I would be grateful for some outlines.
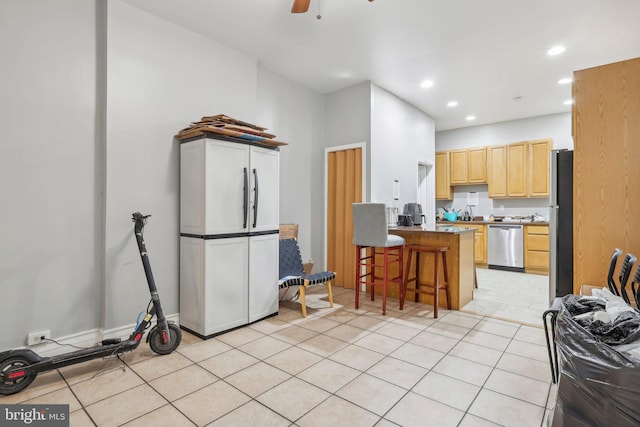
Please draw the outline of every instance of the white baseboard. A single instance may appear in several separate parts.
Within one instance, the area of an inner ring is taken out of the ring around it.
[[[91,347],[104,339],[111,338],[127,338],[135,328],[136,324],[131,324],[105,330],[101,329],[93,329],[57,338],[53,338],[61,345],[51,342],[47,342],[22,348],[27,348],[32,350],[42,357],[48,357],[76,350],[73,346],[86,348]],[[179,324],[179,313],[166,316],[167,320]]]

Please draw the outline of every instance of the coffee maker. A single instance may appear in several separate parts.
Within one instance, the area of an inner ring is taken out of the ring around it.
[[[403,213],[411,216],[413,225],[421,225],[425,219],[425,215],[423,214],[421,205],[418,203],[406,203],[403,209]]]

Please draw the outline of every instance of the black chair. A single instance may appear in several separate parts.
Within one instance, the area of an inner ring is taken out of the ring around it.
[[[553,383],[557,383],[559,370],[558,363],[557,349],[555,339],[555,328],[557,316],[562,304],[562,297],[556,297],[552,302],[550,308],[543,313],[542,318],[545,331],[545,336]],[[614,280],[614,271],[619,257],[622,253],[621,249],[615,248],[611,257],[609,270],[607,278],[607,285],[613,294],[620,296],[621,292],[617,289],[625,289],[629,274],[627,273],[625,279],[622,273],[619,278],[620,287],[617,286]],[[551,328],[551,335],[549,335],[548,325],[550,324]],[[626,267],[624,261],[621,271]],[[625,261],[628,264],[630,260],[627,260],[628,254]],[[553,341],[553,350],[550,342]],[[625,268],[630,271],[632,267]],[[632,263],[635,262],[635,256]]]
[[[307,317],[306,306],[306,288],[313,285],[325,284],[327,290],[330,307],[333,307],[331,283],[337,275],[333,272],[323,272],[311,274],[307,274],[304,272],[302,260],[299,247],[296,239],[281,239],[279,242],[279,289],[282,289],[297,286],[301,304],[303,317]]]
[[[627,304],[630,304],[630,300],[626,290],[626,286],[630,276],[633,266],[637,259],[633,254],[627,254],[624,259],[621,266],[618,279],[619,282],[620,296],[624,299]],[[634,297],[635,300],[635,294]]]
[[[636,305],[636,307],[640,308],[640,265],[638,265],[638,267],[631,281],[631,286],[632,294],[633,294]]]
[[[614,272],[616,264],[618,257],[622,254],[622,250],[615,248],[612,256],[607,279],[607,284],[610,291],[615,295],[620,296],[620,292],[614,281]]]

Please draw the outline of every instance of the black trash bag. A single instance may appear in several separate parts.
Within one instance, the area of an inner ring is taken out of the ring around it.
[[[640,314],[635,311],[628,311],[620,314],[616,321],[607,323],[596,320],[594,321],[592,316],[580,320],[574,319],[599,341],[611,345],[620,345],[630,343],[640,339]]]
[[[574,320],[592,334],[596,340],[612,345],[618,345],[627,344],[640,339],[640,313],[636,310],[622,312],[615,321],[607,323],[593,319],[593,315],[581,319],[579,318]],[[604,300],[589,298],[578,295],[568,295],[563,298],[563,304],[567,311],[574,317],[586,313],[606,310]]]
[[[563,304],[572,316],[574,316],[589,312],[605,310],[605,303],[603,299],[586,298],[580,295],[569,294],[563,297],[562,300]]]
[[[640,361],[619,351],[607,344],[601,342],[573,319],[564,305],[558,314],[556,322],[556,342],[559,353],[559,373],[558,394],[554,411],[549,417],[552,427],[574,427],[578,426],[601,427],[640,427]]]

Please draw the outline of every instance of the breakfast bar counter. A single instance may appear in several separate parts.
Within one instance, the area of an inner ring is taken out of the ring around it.
[[[430,246],[448,246],[447,259],[447,265],[451,303],[451,309],[458,310],[472,300],[473,295],[475,270],[474,253],[474,229],[461,226],[437,225],[424,225],[409,227],[389,227],[389,233],[405,238],[405,244],[414,244]],[[428,283],[433,283],[433,254],[422,254],[425,259],[420,262],[420,273],[421,281]],[[433,296],[419,294],[419,301],[428,304],[433,304]],[[441,291],[439,298],[439,307],[446,308],[446,299]],[[389,287],[389,296],[398,297],[397,288]],[[414,294],[408,291],[405,301],[413,301]],[[405,256],[403,268],[406,267],[407,250]]]

